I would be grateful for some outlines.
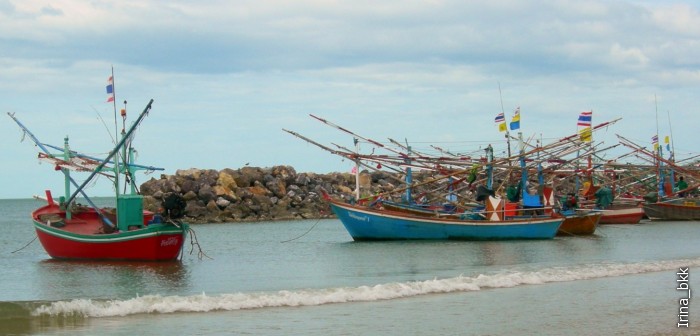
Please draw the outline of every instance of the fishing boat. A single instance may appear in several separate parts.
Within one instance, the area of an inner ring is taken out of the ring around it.
[[[582,205],[581,210],[595,211],[601,213],[599,224],[603,225],[608,224],[639,224],[645,214],[640,201],[624,200],[614,200],[610,189],[598,186],[589,186],[584,189],[583,193],[584,197],[595,198],[595,202]]]
[[[644,210],[641,205],[631,204],[616,204],[614,203],[599,211],[602,213],[599,224],[639,224],[645,214]]]
[[[48,255],[56,259],[170,261],[179,258],[189,228],[187,224],[180,222],[177,214],[183,211],[175,206],[165,205],[165,212],[161,214],[145,211],[143,205],[143,197],[137,193],[134,179],[136,170],[163,170],[159,168],[133,164],[134,152],[131,143],[133,133],[150,110],[153,102],[152,99],[127,132],[122,127],[121,139],[105,159],[97,159],[71,150],[66,136],[62,150],[55,152],[59,147],[48,145],[41,142],[12,114],[8,114],[42,151],[39,155],[40,160],[50,162],[55,170],[63,172],[65,182],[65,195],[55,200],[50,190],[46,192],[46,204],[33,211],[31,215],[37,236]],[[98,174],[109,177],[113,181],[116,192],[116,207],[98,207],[84,191],[85,186]],[[80,186],[71,175],[71,171],[91,172]],[[130,191],[120,192],[120,175],[128,176],[123,180],[131,184]],[[90,206],[78,204],[75,197],[80,193]],[[125,121],[125,109],[121,113]],[[72,192],[71,186],[77,187]]]
[[[329,195],[324,193],[324,197],[328,202],[332,210],[340,220],[354,241],[391,240],[502,240],[525,239],[550,239],[555,236],[564,218],[546,218],[532,217],[512,219],[501,219],[502,211],[485,212],[482,218],[477,214],[463,218],[449,218],[429,217],[388,210],[380,210],[364,206],[349,204],[332,199]]]
[[[681,198],[680,199],[676,199],[665,201],[643,204],[643,209],[647,216],[652,220],[700,220],[700,205],[696,200]]]
[[[659,183],[659,190],[656,197],[651,197],[652,200],[643,204],[643,210],[646,216],[652,220],[700,220],[700,205],[697,199],[685,197],[677,197],[690,190],[697,189],[700,184],[697,184],[684,190],[674,192],[671,187],[663,183]],[[664,180],[662,174],[660,180]],[[678,169],[681,167],[674,167]]]
[[[592,211],[563,211],[553,216],[563,216],[564,220],[557,233],[557,235],[593,235],[602,216],[602,212]]]
[[[655,163],[658,191],[650,197],[645,197],[647,202],[642,205],[645,215],[652,220],[700,220],[700,205],[696,199],[686,197],[686,193],[696,190],[700,187],[700,183],[695,183],[689,187],[686,183],[685,187],[679,190],[674,190],[669,181],[673,181],[675,173],[679,172],[687,175],[697,180],[700,176],[697,170],[692,167],[685,167],[678,164],[673,160],[673,155],[668,159],[663,158],[662,153],[662,147],[658,147],[657,152],[653,152],[646,149],[619,135],[617,135],[621,143],[653,159]]]

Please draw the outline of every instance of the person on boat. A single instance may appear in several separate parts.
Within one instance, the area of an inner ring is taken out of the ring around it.
[[[516,185],[509,185],[506,189],[506,196],[509,202],[517,202],[520,200],[521,190],[521,186],[519,183]]]
[[[564,197],[563,208],[562,210],[573,210],[577,208],[577,198],[575,193],[571,192]]]
[[[596,201],[596,207],[599,209],[606,209],[613,201],[614,197],[612,191],[612,189],[607,186],[601,186],[594,194]]]
[[[469,187],[471,187],[474,182],[476,181],[478,173],[480,166],[476,164],[474,164],[471,169],[467,178],[467,182],[469,183]]]
[[[688,188],[688,184],[687,183],[684,179],[683,176],[680,176],[679,179],[676,184],[676,187],[678,191],[682,191]],[[685,192],[679,192],[678,195],[680,197],[685,197]]]

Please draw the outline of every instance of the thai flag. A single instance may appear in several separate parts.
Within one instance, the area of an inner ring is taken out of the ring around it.
[[[500,112],[495,119],[495,123],[500,123],[505,122],[505,117],[503,112]]]
[[[577,125],[579,126],[588,127],[592,126],[592,111],[583,111],[585,112],[581,112],[580,116],[579,116]]]
[[[106,102],[114,102],[115,97],[114,93],[114,89],[113,76],[110,76],[108,79],[108,84],[106,87],[107,98]]]

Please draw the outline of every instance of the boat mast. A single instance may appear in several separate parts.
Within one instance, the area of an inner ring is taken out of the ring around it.
[[[667,115],[669,124],[670,138],[670,149],[671,153],[670,154],[673,159],[675,159],[675,149],[673,139],[672,128],[670,116],[670,113],[667,109]]]
[[[137,194],[134,178],[135,167],[131,165],[134,161],[134,151],[131,145],[131,140],[122,148],[122,158],[124,165],[121,170],[125,176],[125,182],[123,194],[126,194],[126,183],[130,184],[130,194],[134,195]],[[124,104],[124,108],[120,109],[120,114],[122,118],[122,128],[121,133],[123,138],[125,135],[125,128],[127,112],[126,109],[127,102],[125,99]]]
[[[509,133],[509,127],[506,127],[506,131],[505,136],[507,144],[507,150],[508,158],[512,157],[511,156],[510,138]],[[501,91],[500,82],[498,84],[499,90],[499,94],[502,112],[505,117],[505,115],[504,108]],[[510,167],[511,163],[510,158],[508,161],[508,164]]]
[[[664,189],[665,181],[665,177],[662,170],[662,161],[658,158],[662,158],[662,149],[659,144],[658,117],[658,104],[656,94],[654,95],[655,101],[655,108],[656,130],[656,148],[654,148],[655,158],[654,156],[655,164],[657,169],[657,173],[658,193],[660,197],[666,196]]]
[[[590,134],[586,134],[586,139],[588,139],[588,150],[587,165],[587,169],[586,176],[589,183],[589,186],[592,188],[594,185],[592,170],[593,164],[592,160],[593,158],[593,139],[592,141],[593,134],[592,130],[590,130]],[[592,119],[593,111],[592,109],[590,110],[591,114],[591,124],[592,125]],[[589,128],[592,127],[590,125]]]
[[[511,149],[509,129],[510,128],[506,125],[505,130],[506,128],[505,135],[507,146],[507,161],[508,167],[512,167],[511,156],[512,156]],[[505,117],[504,105],[503,102],[501,89],[500,82],[498,82],[499,94],[500,101],[502,113]],[[509,185],[510,185],[512,178],[512,169],[508,169],[508,175],[505,180]]]
[[[71,180],[70,171],[69,169],[61,168],[65,176],[64,181],[64,193],[65,197],[64,199],[69,197],[71,193],[70,188],[70,184]],[[69,139],[67,135],[64,139],[64,148],[63,157],[66,162],[70,162],[71,158],[69,144]],[[67,206],[66,211],[65,219],[72,219],[72,213]]]
[[[359,142],[357,138],[353,138],[353,139],[355,146],[355,150],[358,155],[355,159],[355,177],[356,187],[355,191],[356,197],[356,202],[360,200],[360,169],[359,148]]]
[[[109,154],[94,170],[91,174],[78,188],[71,196],[67,201],[67,204],[70,204],[75,198],[78,192],[82,192],[82,190],[92,179],[107,163],[113,157],[118,153],[128,138],[130,138],[132,134],[138,126],[143,120],[150,110],[154,100],[152,98],[134,123],[121,140]]]
[[[115,138],[116,140],[119,136],[117,118],[116,97],[116,91],[114,83],[114,71],[112,65],[111,69],[111,73],[112,97],[112,101],[114,116]],[[115,161],[113,169],[115,174],[114,178],[115,196],[119,196],[119,176],[120,172],[119,155],[117,155],[114,160]]]
[[[487,183],[486,187],[490,190],[494,189],[493,188],[493,148],[490,143],[485,150],[486,154],[487,167]],[[509,162],[510,164],[510,159]]]
[[[407,184],[406,192],[405,196],[407,205],[412,203],[412,190],[411,192],[412,186],[412,176],[411,161],[410,157],[412,153],[411,148],[412,147],[408,145],[407,139],[405,139],[406,143],[407,152],[407,156],[405,159],[406,164],[407,162],[406,175],[406,186]]]
[[[672,137],[673,139],[672,130],[670,117],[670,113],[667,109],[667,114],[669,125],[669,129],[670,133],[669,142],[670,146],[672,146]],[[670,150],[669,151],[669,161],[675,161],[675,148],[671,147],[666,149]],[[674,172],[674,171],[671,167],[670,172],[670,182],[673,188],[675,179]]]
[[[524,199],[524,195],[528,193],[527,189],[528,185],[528,174],[525,159],[524,143],[522,133],[521,131],[518,132],[519,150],[519,158],[521,170],[521,199]]]

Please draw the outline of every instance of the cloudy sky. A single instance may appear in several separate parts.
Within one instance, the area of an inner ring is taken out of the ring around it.
[[[113,66],[118,107],[125,101],[132,121],[151,98],[156,102],[135,138],[140,163],[162,167],[168,175],[179,169],[290,165],[300,172],[350,171],[351,164],[282,131],[287,128],[322,143],[353,147],[352,137],[312,119],[309,114],[320,116],[377,142],[395,138],[427,152],[431,144],[459,153],[475,153],[491,142],[501,154],[505,145],[493,119],[503,109],[509,121],[516,106],[521,108],[521,129],[526,137],[540,137],[546,142],[577,132],[576,120],[581,111],[592,110],[594,124],[623,117],[616,125],[596,134],[594,141],[614,145],[617,133],[648,147],[658,127],[660,138],[671,133],[678,158],[699,152],[695,138],[700,118],[700,2],[694,1],[531,1],[509,0],[479,1],[391,1],[324,1],[312,0],[284,1],[19,0],[0,0],[0,106],[3,112],[13,112],[43,142],[60,145],[67,135],[73,148],[99,157],[111,149],[110,132],[114,132],[112,104],[106,103],[105,84]],[[0,149],[3,159],[0,168],[0,198],[26,198],[50,188],[57,194],[62,186],[61,174],[36,160],[36,151],[9,117],[0,117]],[[111,190],[94,186],[95,194],[110,195]],[[372,151],[369,145],[361,144],[363,151]]]

